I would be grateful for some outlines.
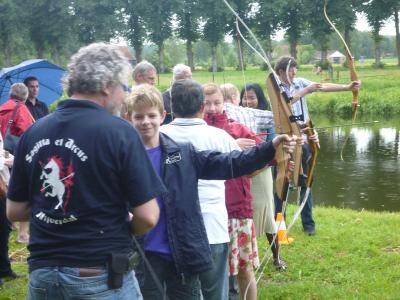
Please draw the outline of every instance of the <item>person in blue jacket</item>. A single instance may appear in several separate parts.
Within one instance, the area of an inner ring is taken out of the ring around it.
[[[263,167],[274,158],[276,146],[283,141],[286,145],[286,151],[291,152],[296,144],[295,139],[285,135],[278,136],[272,143],[263,143],[258,146],[243,152],[239,151],[223,154],[216,151],[198,151],[189,143],[177,143],[165,134],[159,132],[159,128],[166,115],[161,94],[156,88],[150,85],[145,84],[135,87],[126,100],[127,112],[126,119],[132,123],[141,136],[145,147],[156,171],[168,189],[168,193],[157,198],[160,209],[160,216],[158,224],[148,233],[144,237],[144,248],[146,256],[153,270],[145,269],[143,274],[137,274],[144,277],[141,288],[144,299],[163,299],[164,290],[170,299],[200,299],[201,295],[198,274],[211,269],[213,264],[208,240],[200,207],[198,193],[198,179],[219,180],[229,179],[251,173]],[[159,290],[153,276],[157,276],[162,285],[163,291]]]

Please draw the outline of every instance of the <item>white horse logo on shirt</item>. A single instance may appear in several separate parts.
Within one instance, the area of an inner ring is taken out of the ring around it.
[[[54,158],[51,158],[48,163],[44,166],[41,174],[40,179],[44,179],[42,185],[41,192],[46,191],[44,195],[46,197],[50,196],[51,197],[57,197],[58,201],[57,205],[53,208],[56,209],[63,208],[63,200],[66,189],[65,185],[64,185],[63,181],[70,177],[74,176],[74,172],[63,178],[60,178],[61,171],[60,168],[61,166],[56,162]]]
[[[57,164],[54,159],[50,159],[50,160],[44,167],[40,179],[45,179],[42,185],[42,191],[47,190],[44,197],[54,197],[56,196],[58,200],[58,204],[56,205],[54,209],[57,209],[61,207],[63,203],[63,198],[65,191],[65,187],[63,183],[60,178],[60,168]]]

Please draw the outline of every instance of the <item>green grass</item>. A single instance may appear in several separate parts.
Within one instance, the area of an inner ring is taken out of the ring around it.
[[[348,209],[322,208],[316,207],[315,212],[315,217],[317,224],[317,235],[313,237],[306,236],[302,233],[299,221],[289,235],[295,238],[294,244],[283,246],[282,255],[288,263],[289,271],[281,273],[274,271],[269,265],[263,275],[259,285],[259,299],[399,299],[400,269],[399,265],[400,257],[400,236],[396,229],[400,224],[400,213],[376,213],[364,211],[360,212]],[[260,248],[265,247],[265,240],[259,240]],[[293,206],[292,208],[288,216],[293,215]]]
[[[11,281],[3,280],[4,284],[2,288],[0,288],[0,300],[19,300],[25,299],[28,285],[28,280],[26,259],[28,252],[25,245],[16,243],[16,233],[17,232],[13,231],[9,243],[9,255],[12,261],[12,269],[16,272],[25,275],[22,277],[15,280],[9,280]]]
[[[316,207],[314,211],[317,224],[317,235],[313,237],[302,234],[300,221],[297,222],[290,234],[295,240],[293,244],[286,246],[282,246],[281,255],[288,262],[289,269],[284,272],[275,271],[270,260],[266,266],[258,286],[258,299],[390,299],[399,299],[400,273],[400,235],[398,231],[400,224],[400,213],[381,213],[322,207]],[[0,300],[11,299],[24,299],[27,288],[27,269],[24,259],[26,252],[22,246],[15,243],[15,232],[10,243],[12,254],[16,260],[13,264],[13,269],[26,275],[24,278],[6,282],[4,287],[0,291]],[[259,243],[260,257],[264,255],[267,245],[266,238],[260,238]],[[289,221],[294,212],[295,206],[289,206],[287,216]]]
[[[384,69],[375,69],[371,67],[369,62],[357,65],[358,78],[362,81],[362,86],[359,97],[359,113],[366,115],[395,116],[400,113],[400,88],[398,83],[400,82],[400,68],[395,65],[393,61],[387,61]],[[351,108],[352,96],[351,92],[337,92],[333,93],[315,93],[307,97],[311,114],[323,114],[329,116],[339,116],[343,118],[351,118]],[[248,83],[255,82],[264,87],[267,73],[259,69],[249,66],[243,76],[241,71],[227,70],[213,74],[211,72],[203,71],[194,71],[193,78],[202,83],[213,82],[220,84],[229,82],[234,84],[240,89],[244,86],[244,82]],[[298,76],[303,77],[316,82],[331,82],[343,84],[350,82],[349,77],[349,71],[345,68],[341,66],[334,66],[334,74],[332,82],[328,77],[328,73],[324,72],[320,75],[315,75],[312,71],[312,65],[303,65],[298,71]],[[171,82],[171,74],[161,74],[158,87],[162,91],[168,88]]]

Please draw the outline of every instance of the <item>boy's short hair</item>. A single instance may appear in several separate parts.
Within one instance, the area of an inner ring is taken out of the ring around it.
[[[133,87],[132,91],[125,100],[127,117],[132,117],[133,112],[137,111],[139,107],[153,107],[157,108],[161,115],[164,111],[164,106],[163,102],[162,95],[157,88],[149,84],[142,84],[137,86]]]
[[[218,92],[222,95],[222,92],[219,86],[213,83],[208,83],[203,85],[203,92],[205,96],[208,95],[213,95]]]
[[[289,56],[283,56],[279,58],[276,63],[274,69],[276,73],[279,73],[279,69],[280,70],[286,71],[288,64],[290,63],[289,67],[297,67],[297,63],[295,59],[293,57]]]
[[[221,91],[224,99],[224,102],[231,102],[234,95],[238,95],[236,96],[240,97],[240,92],[236,86],[230,83],[225,83],[220,86]]]

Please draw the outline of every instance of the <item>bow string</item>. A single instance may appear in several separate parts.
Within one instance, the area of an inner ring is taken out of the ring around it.
[[[345,40],[342,35],[330,19],[327,14],[327,5],[329,1],[325,0],[324,7],[324,15],[327,21],[335,32],[336,32],[343,43],[345,48],[346,56],[350,74],[350,81],[358,81],[358,77],[355,66],[354,58]],[[359,104],[359,98],[358,100],[359,90],[352,90],[352,123],[355,123],[357,115]],[[342,162],[343,160],[343,152],[348,140],[350,135],[348,135],[345,140],[341,149],[341,153],[340,154]]]
[[[282,83],[272,66],[262,46],[252,31],[229,4],[226,0],[223,1],[227,7],[244,27],[255,42],[259,50],[256,49],[241,33],[238,24],[236,25],[238,33],[242,39],[267,65],[271,72],[267,79],[267,89],[270,100],[274,99],[271,104],[273,112],[276,131],[277,133],[292,134],[296,135],[301,139],[301,133],[300,129],[292,115],[292,111],[289,97],[285,91]],[[294,154],[296,163],[292,175],[288,171],[288,156],[284,154],[283,147],[281,143],[275,155],[278,166],[278,179],[276,181],[276,189],[280,198],[283,202],[283,214],[286,209],[286,203],[290,178],[297,184],[298,177],[301,167],[301,147],[297,146]],[[255,271],[258,275],[256,282],[258,284],[263,275],[266,266],[272,255],[267,259],[268,253],[275,242],[277,235],[275,235],[274,239],[261,260],[260,265]],[[250,286],[250,281],[245,291],[244,299],[246,299],[247,293]],[[293,175],[297,173],[297,177]]]
[[[308,142],[310,149],[310,156],[307,160],[307,165],[308,165],[306,177],[306,186],[307,188],[301,204],[295,213],[290,223],[287,228],[287,235],[291,229],[300,215],[305,205],[307,200],[310,193],[314,178],[314,173],[316,165],[318,153],[320,147],[319,143],[317,143],[309,138],[311,136],[316,134],[313,123],[310,118],[306,123],[307,131],[306,129],[306,134],[308,138]]]
[[[290,99],[284,89],[281,81],[272,66],[263,48],[257,38],[251,30],[226,0],[222,0],[225,4],[247,31],[255,42],[259,50],[256,49],[241,33],[238,24],[237,27],[237,32],[245,43],[266,63],[271,72],[267,79],[267,90],[273,113],[276,132],[279,134],[284,134],[295,135],[300,138],[302,135],[299,127],[296,122],[296,117],[292,115]],[[288,162],[290,157],[284,154],[283,146],[281,143],[276,151],[277,171],[276,190],[278,195],[283,202],[287,199],[289,184],[290,180],[296,187],[298,183],[298,176],[301,172],[301,147],[297,146],[293,158],[295,165],[293,172],[289,172]]]

